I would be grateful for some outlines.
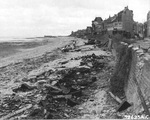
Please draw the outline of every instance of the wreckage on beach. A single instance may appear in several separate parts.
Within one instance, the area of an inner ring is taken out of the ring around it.
[[[110,56],[104,52],[100,52],[98,47],[95,51],[94,46],[83,46],[84,44],[81,46],[76,45],[76,48],[72,47],[72,49],[66,48],[73,45],[68,45],[64,48],[69,49],[65,52],[63,48],[57,50],[57,55],[61,54],[61,56],[65,55],[65,59],[58,59],[48,62],[43,66],[39,68],[28,72],[28,76],[22,79],[22,83],[12,88],[13,94],[4,98],[1,107],[2,115],[2,119],[6,119],[13,118],[11,119],[20,118],[32,119],[39,118],[43,119],[44,118],[49,119],[56,118],[77,118],[80,110],[78,110],[79,106],[85,102],[90,96],[97,87],[105,88],[109,86],[107,80],[102,82],[101,84],[96,85],[96,80],[97,82],[98,77],[104,77],[104,75],[99,73],[106,72],[104,74],[108,73],[112,71],[111,66],[108,65],[108,61],[110,61]],[[32,65],[31,63],[32,59],[27,59],[24,64]],[[44,60],[51,58],[48,54],[44,55],[45,58],[39,58]],[[18,67],[23,63],[16,63],[15,66]],[[99,76],[96,75],[99,74]],[[2,68],[5,69],[7,68]]]
[[[33,46],[29,43],[25,44],[21,42],[13,44],[7,44],[13,48],[18,47],[17,52],[0,60],[0,119],[5,120],[10,119],[14,120],[19,119],[122,119],[126,118],[135,119],[147,119],[150,115],[150,93],[149,95],[150,77],[149,73],[150,71],[150,48],[149,27],[148,29],[147,35],[144,35],[143,26],[133,20],[133,11],[125,7],[124,9],[112,17],[104,20],[100,17],[96,17],[92,22],[92,26],[88,26],[87,29],[79,30],[66,37],[58,37],[46,35],[46,36],[38,38],[40,41],[32,42]],[[29,47],[28,49],[22,48],[22,46]],[[149,12],[148,14],[148,21],[149,19]]]

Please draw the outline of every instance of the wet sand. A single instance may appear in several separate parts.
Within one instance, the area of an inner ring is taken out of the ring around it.
[[[46,52],[50,52],[55,49],[63,46],[70,43],[73,38],[63,37],[60,37],[56,38],[49,38],[47,43],[42,43],[40,40],[40,43],[36,42],[28,42],[28,44],[23,45],[19,45],[19,43],[15,44],[17,45],[12,45],[12,43],[11,42],[4,45],[4,43],[0,43],[2,47],[0,49],[2,49],[0,53],[0,67],[8,65],[8,64],[18,62],[23,60],[24,59],[35,57],[36,57],[40,56]],[[44,38],[43,39],[44,41]]]

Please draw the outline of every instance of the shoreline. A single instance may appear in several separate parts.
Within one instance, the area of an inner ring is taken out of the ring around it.
[[[59,48],[57,47],[62,47],[70,43],[71,41],[68,39],[74,39],[72,38],[66,37],[63,37],[59,38],[55,38],[49,39],[49,40],[48,44],[43,44],[36,47],[31,48],[27,49],[20,49],[22,50],[17,53],[4,58],[1,58],[0,61],[0,67],[7,66],[8,64],[18,62],[23,60],[24,59],[33,58],[31,57],[36,57],[40,56],[46,52],[51,52],[53,50]]]
[[[29,50],[34,48],[48,44],[54,41],[53,40],[52,38],[47,38],[41,37],[43,38],[31,38],[33,39],[24,38],[24,40],[20,40],[21,39],[17,38],[18,40],[13,40],[7,41],[9,40],[1,41],[0,42],[0,58],[3,58],[11,56],[19,52],[26,51],[24,50]]]
[[[111,75],[112,69],[112,65],[108,64],[111,62],[111,55],[108,51],[104,51],[92,45],[84,45],[85,40],[80,39],[70,38],[64,40],[63,41],[61,37],[61,45],[59,39],[56,43],[58,47],[54,46],[50,50],[49,45],[47,45],[48,49],[44,46],[38,48],[38,50],[45,49],[40,55],[36,56],[36,55],[25,58],[20,62],[16,62],[4,67],[0,67],[0,86],[1,100],[0,111],[2,107],[4,112],[0,113],[1,119],[5,118],[7,119],[11,118],[34,119],[44,119],[42,118],[51,119],[69,118],[84,119],[89,118],[93,119],[100,118],[105,118],[104,114],[107,114],[106,107],[108,110],[110,104],[115,106],[114,100],[110,99],[107,93],[109,90],[109,79]],[[113,109],[108,112],[111,113],[107,118],[112,118],[111,114],[114,113]],[[73,40],[76,40],[76,47],[73,47]],[[10,99],[12,104],[9,104],[5,99]],[[67,47],[68,51],[64,53],[63,48],[66,48]],[[44,102],[47,105],[43,105],[43,100]],[[46,114],[42,111],[45,110]],[[112,116],[116,119],[115,115]],[[19,101],[14,101],[17,99]],[[16,108],[14,109],[14,104]],[[37,110],[41,112],[36,112]],[[97,107],[94,105],[97,104]],[[10,107],[9,109],[6,107]],[[29,106],[31,107],[24,107]],[[50,111],[53,110],[53,112]]]

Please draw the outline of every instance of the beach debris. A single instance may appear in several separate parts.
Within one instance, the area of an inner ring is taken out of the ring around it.
[[[116,100],[116,103],[117,101],[120,105],[122,102],[123,101],[119,98],[117,97],[119,96],[116,96],[111,92],[109,92],[110,96]]]
[[[77,105],[78,105],[78,103],[71,99],[67,99],[67,105],[71,106],[69,107],[73,107]]]
[[[60,50],[63,52],[70,52],[68,51],[73,49],[74,48],[70,45],[67,45]]]
[[[14,116],[22,112],[23,112],[28,109],[32,107],[32,104],[30,104],[25,107],[21,109],[7,115],[1,118],[2,120],[6,120],[9,119]]]
[[[52,119],[53,117],[53,115],[49,112],[47,112],[47,114],[45,116],[46,119]]]
[[[117,112],[121,112],[125,110],[130,107],[131,107],[131,104],[129,102],[125,101],[123,101],[120,105],[117,110]]]
[[[37,88],[36,86],[32,86],[27,84],[28,83],[22,83],[20,86],[14,89],[13,88],[13,92],[27,92]]]
[[[34,109],[32,112],[31,112],[29,116],[32,116],[33,117],[41,113],[42,112],[44,112],[39,108]]]
[[[98,80],[97,76],[96,78],[96,73],[99,73],[102,69],[106,67],[106,64],[108,60],[107,57],[103,56],[102,55],[98,56],[93,53],[92,55],[85,55],[78,57],[71,58],[70,60],[67,60],[60,62],[60,68],[53,70],[39,71],[31,72],[31,77],[25,78],[24,77],[24,82],[29,82],[32,84],[24,83],[23,83],[12,90],[16,93],[14,94],[21,94],[22,96],[20,100],[18,96],[18,101],[16,102],[12,101],[18,106],[14,109],[9,110],[11,111],[15,111],[21,107],[25,104],[29,104],[31,103],[35,105],[35,104],[39,107],[30,107],[26,114],[26,115],[27,116],[22,118],[31,119],[36,118],[41,119],[39,118],[51,119],[68,118],[72,116],[72,114],[75,114],[74,110],[77,105],[79,105],[88,98],[89,94],[85,94],[85,90],[89,88],[92,84]],[[78,60],[80,64],[78,66],[74,66],[69,68],[64,66],[67,64],[71,61],[76,61]],[[72,46],[66,46],[60,50],[63,52],[73,51],[72,47]],[[4,108],[10,108],[13,107],[7,103],[9,102],[6,102],[4,106],[7,106]],[[80,51],[81,49],[79,48],[74,50],[75,51]],[[46,62],[45,58],[42,58],[40,62],[43,60]],[[74,48],[77,48],[74,44],[73,46]],[[64,69],[60,69],[62,65]],[[27,62],[31,61],[30,59],[25,62]],[[92,74],[94,71],[95,75]],[[34,63],[34,60],[31,62]]]

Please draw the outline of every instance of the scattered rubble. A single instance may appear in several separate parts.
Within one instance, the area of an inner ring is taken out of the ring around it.
[[[18,88],[13,89],[13,92],[26,92],[34,89],[38,87],[34,86],[31,86],[25,83],[21,84]]]
[[[1,67],[2,74],[14,76],[23,75],[23,78],[20,77],[18,82],[21,81],[19,85],[12,87],[13,94],[7,95],[9,96],[4,96],[3,100],[0,105],[0,118],[5,119],[37,119],[43,119],[78,118],[111,118],[113,113],[116,113],[117,108],[113,102],[114,107],[109,107],[107,97],[110,95],[106,93],[109,92],[109,81],[113,68],[108,64],[111,60],[110,56],[107,56],[99,53],[92,48],[92,51],[88,48],[82,46],[72,45],[75,46],[69,49],[67,45],[67,51],[63,49],[54,52],[58,55],[47,53],[41,57],[34,59],[30,59],[24,60],[24,63],[19,63],[2,68]],[[64,56],[70,55],[70,53],[75,55],[72,58],[72,56],[67,59],[62,59],[64,54]],[[55,57],[60,58],[60,53],[62,58],[58,61],[50,57]],[[8,70],[8,68],[15,68],[14,72]],[[82,54],[78,53],[82,50]],[[76,51],[78,46],[79,51]],[[54,62],[54,67],[51,67]],[[67,54],[63,52],[69,52]],[[107,110],[104,109],[107,108]]]

